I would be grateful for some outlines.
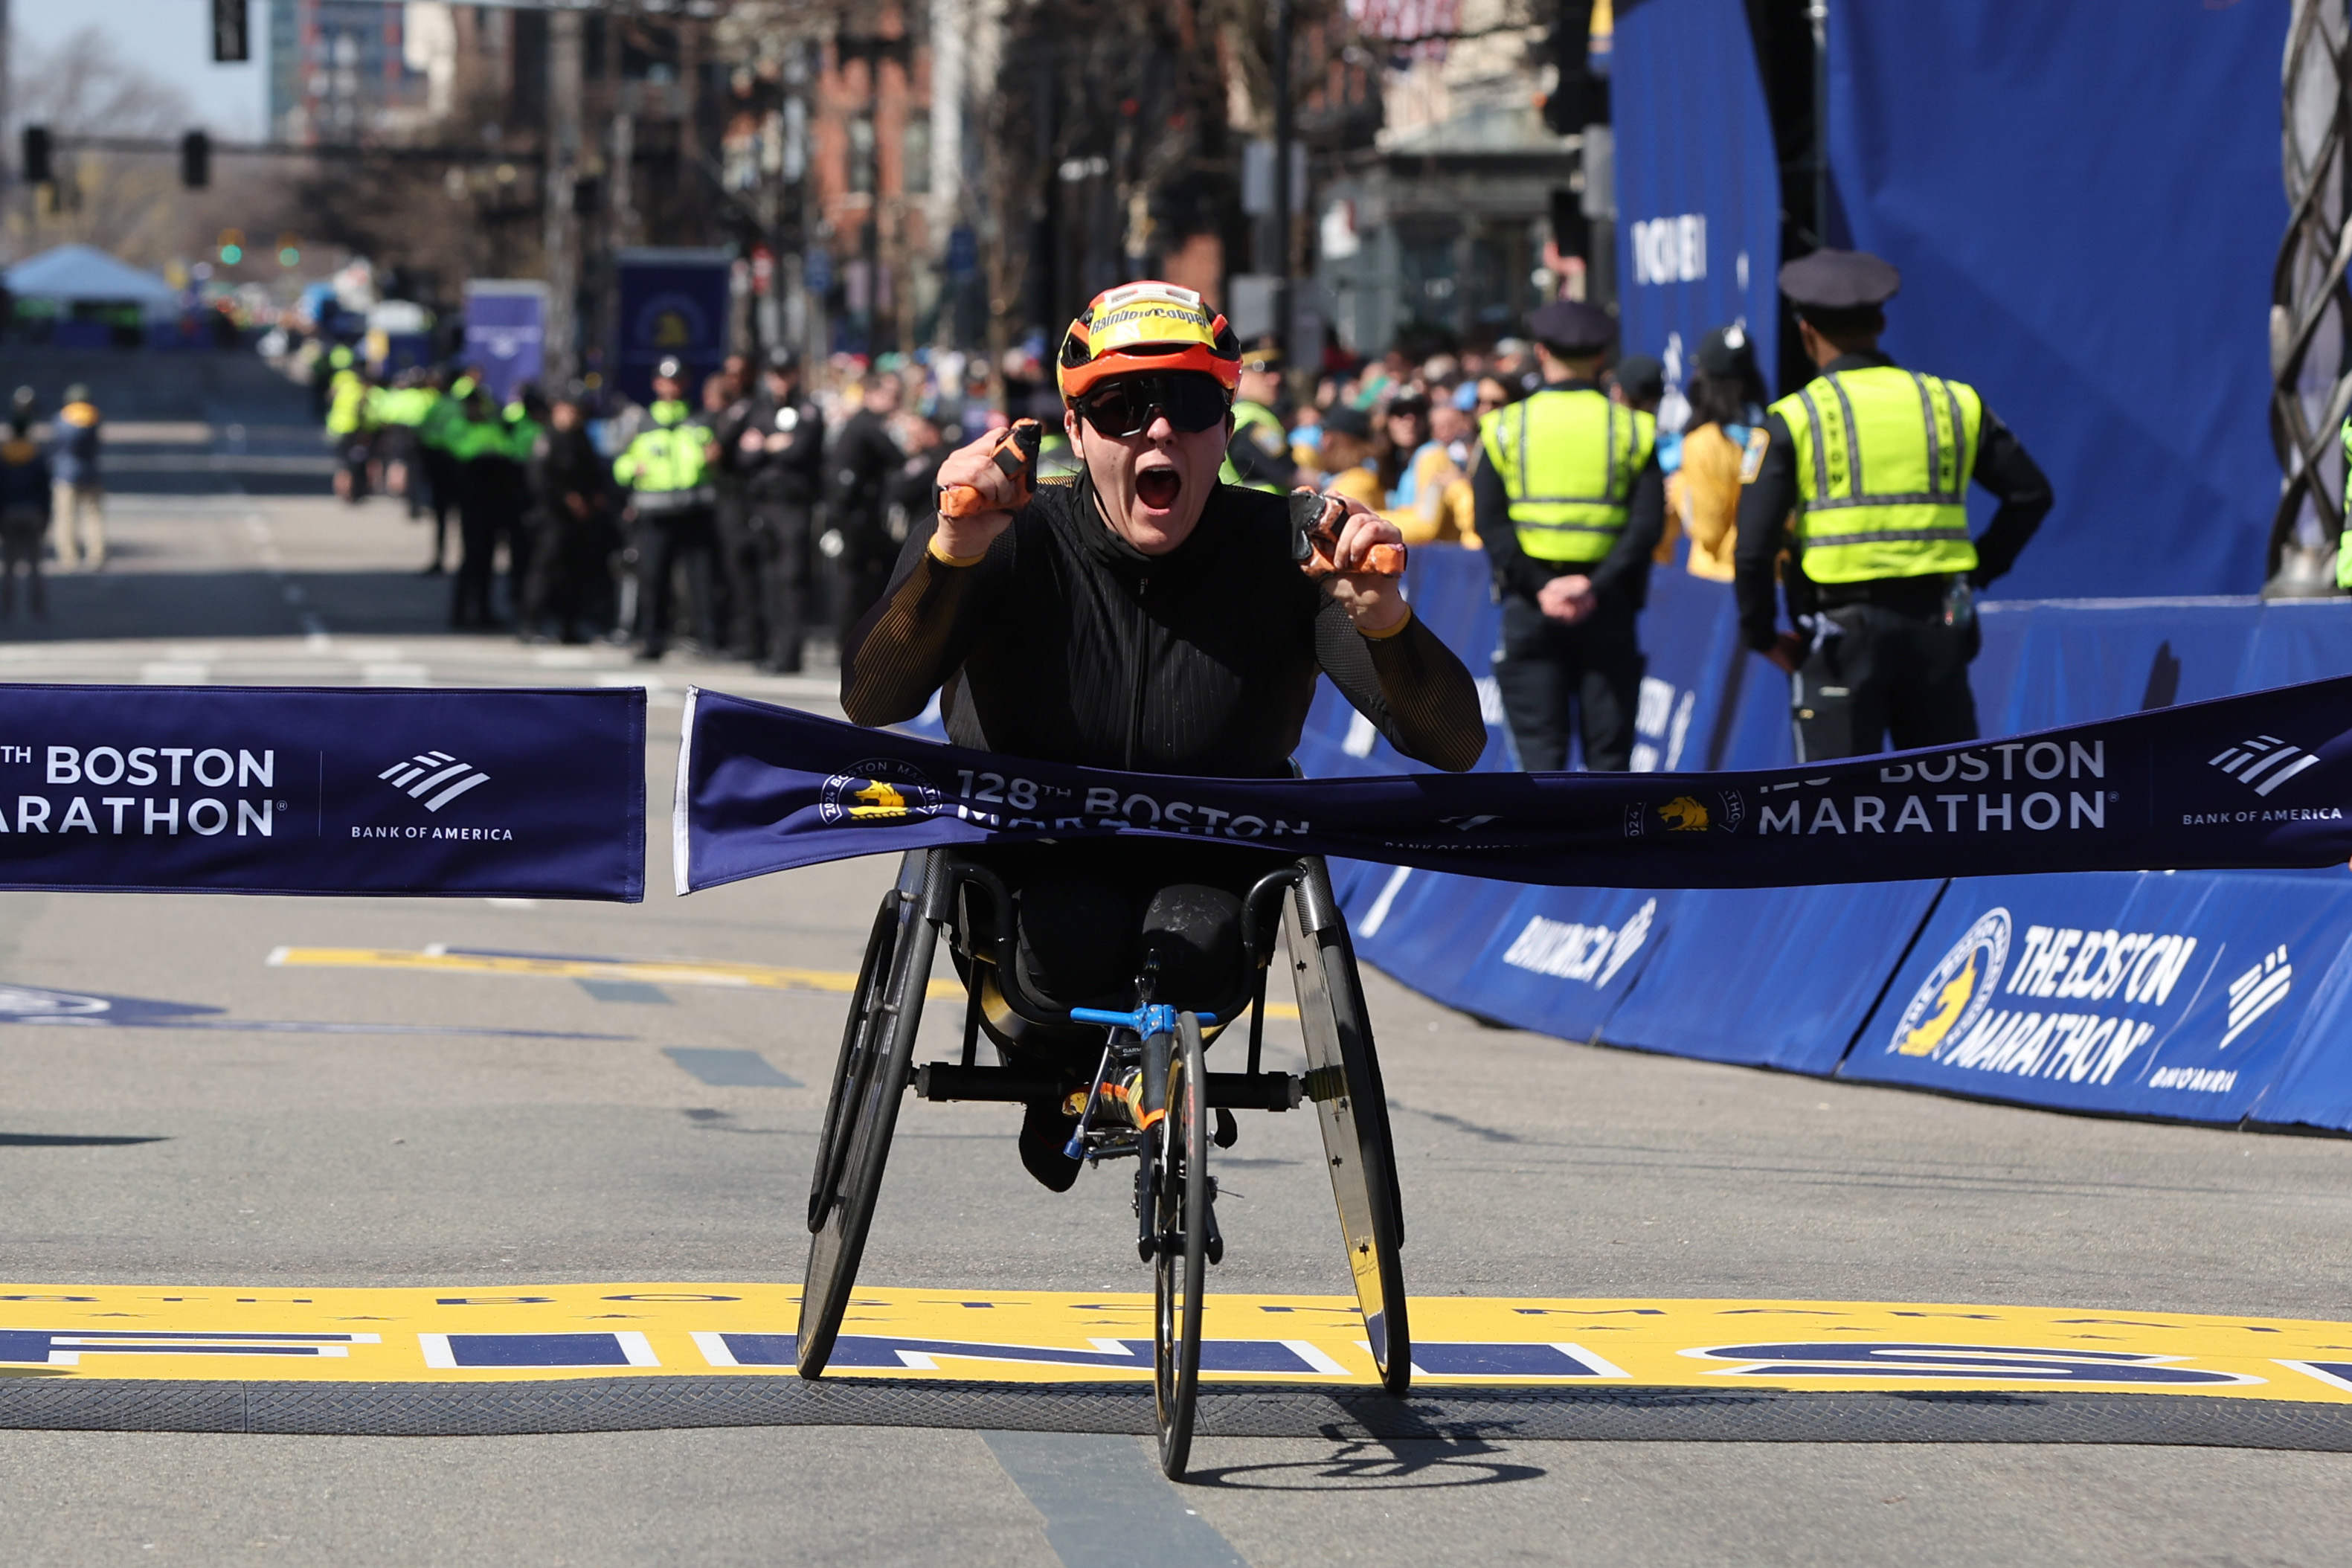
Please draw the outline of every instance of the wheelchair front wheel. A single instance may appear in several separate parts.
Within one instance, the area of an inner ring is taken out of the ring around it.
[[[1197,1399],[1206,1254],[1212,1188],[1207,1171],[1206,1072],[1201,1026],[1194,1014],[1180,1013],[1175,1047],[1171,1056],[1166,1110],[1155,1140],[1151,1200],[1154,1206],[1154,1387],[1161,1467],[1171,1479],[1181,1479],[1187,1468]]]

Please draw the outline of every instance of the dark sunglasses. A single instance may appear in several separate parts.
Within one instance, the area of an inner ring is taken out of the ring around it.
[[[1075,409],[1099,435],[1120,440],[1142,434],[1163,414],[1177,431],[1189,434],[1204,431],[1223,422],[1231,405],[1223,387],[1212,377],[1196,374],[1129,376],[1105,384],[1076,401]]]

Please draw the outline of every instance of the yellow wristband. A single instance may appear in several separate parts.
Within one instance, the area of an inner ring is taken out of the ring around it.
[[[1385,640],[1400,635],[1411,623],[1413,616],[1409,603],[1406,606],[1406,614],[1393,626],[1384,630],[1373,631],[1358,626],[1359,634],[1370,640]]]
[[[933,560],[949,566],[961,568],[975,565],[985,559],[986,551],[968,557],[959,557],[948,554],[940,545],[940,537],[935,531],[927,542],[927,552]]]

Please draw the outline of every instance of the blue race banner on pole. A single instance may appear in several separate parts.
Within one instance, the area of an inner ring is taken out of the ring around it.
[[[465,360],[483,371],[483,382],[496,400],[504,404],[522,383],[537,381],[543,374],[544,327],[549,302],[546,284],[538,281],[476,279],[466,283]]]
[[[1260,781],[1135,774],[999,757],[699,690],[688,693],[675,810],[680,892],[822,861],[926,847],[1138,835],[1236,842],[1537,884],[1645,888],[1782,887],[2071,870],[2322,867],[2352,855],[2343,801],[2352,790],[2352,676],[1997,741],[1761,772],[1671,774],[1481,773]]]
[[[1769,379],[1776,363],[1781,205],[1778,158],[1745,6],[1737,0],[1643,0],[1616,12],[1611,92],[1617,187],[1621,331],[1622,352],[1657,355],[1676,384],[1685,379],[1700,337],[1710,329],[1739,325],[1756,344],[1759,364]]]
[[[0,692],[0,888],[42,890],[545,897],[637,901],[643,898],[645,696],[642,690],[426,690],[9,685]]]
[[[722,367],[730,317],[730,259],[726,252],[713,249],[645,247],[623,249],[615,254],[619,386],[631,398],[648,405],[652,400],[652,371],[664,357],[676,356],[682,361],[696,384],[688,389],[691,400],[702,377]]]
[[[2255,592],[2261,584],[2280,476],[2266,425],[2273,270],[2289,214],[2281,175],[2280,71],[2293,8],[2284,4],[2019,6],[2000,0],[1946,0],[1940,4],[1832,5],[1827,19],[1832,244],[1874,251],[1902,269],[1905,287],[1889,307],[1885,350],[1906,366],[1973,384],[2052,479],[2057,510],[1994,593],[2019,599],[2075,592],[2091,583],[2105,595]],[[2111,265],[2113,258],[2162,258],[2158,265]],[[1981,523],[1990,500],[1978,490],[1971,510]]]
[[[2263,1092],[2281,1074],[2306,1016],[2308,999],[2352,936],[2352,911],[2336,878],[2147,873],[2064,878],[1987,878],[1954,881],[1837,1075],[2083,1110],[2233,1123],[2255,1113]]]

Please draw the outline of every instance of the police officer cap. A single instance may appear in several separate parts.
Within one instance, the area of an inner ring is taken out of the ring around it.
[[[1631,401],[1637,403],[1662,398],[1664,387],[1664,371],[1660,361],[1649,355],[1633,355],[1622,360],[1616,368],[1616,383]]]
[[[1573,356],[1598,353],[1607,348],[1617,333],[1614,321],[1602,310],[1580,301],[1559,300],[1531,312],[1527,321],[1531,335],[1558,353]]]
[[[1742,376],[1754,363],[1755,350],[1752,341],[1738,325],[1710,330],[1701,340],[1695,355],[1695,366],[1698,373],[1711,377],[1732,378]]]
[[[654,369],[654,378],[659,380],[681,381],[685,378],[686,369],[681,360],[673,355],[663,358]]]
[[[797,351],[787,345],[778,345],[769,349],[764,359],[767,370],[779,374],[791,374],[798,371],[801,364],[801,355]]]
[[[1253,373],[1277,371],[1283,366],[1283,356],[1278,346],[1270,336],[1259,340],[1244,349],[1241,363],[1242,370]]]
[[[1900,289],[1900,274],[1893,265],[1868,252],[1822,249],[1782,266],[1779,279],[1781,291],[1798,309],[1834,312],[1858,311],[1880,307]]]

